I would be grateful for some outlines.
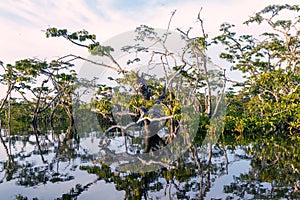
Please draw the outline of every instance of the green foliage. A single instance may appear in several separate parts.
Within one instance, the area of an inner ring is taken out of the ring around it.
[[[30,107],[31,105],[25,102],[18,102],[12,99],[11,98],[10,123],[11,134],[15,135],[21,135],[27,133],[27,132],[30,128],[31,119],[30,116]],[[8,113],[6,112],[3,119],[4,124],[3,125],[4,127],[9,128],[7,122],[8,124]]]
[[[222,34],[209,43],[206,37],[198,37],[193,42],[194,48],[203,51],[209,46],[219,42],[225,46],[225,51],[220,56],[232,64],[232,69],[243,71],[245,80],[240,91],[229,90],[226,94],[228,104],[225,132],[220,139],[221,145],[229,145],[229,150],[243,146],[247,156],[252,156],[250,172],[234,178],[234,183],[224,187],[224,191],[244,198],[245,191],[257,198],[299,198],[299,192],[290,192],[299,181],[300,162],[299,158],[300,106],[300,70],[299,5],[270,5],[257,13],[244,23],[247,25],[267,23],[272,30],[268,32],[263,32],[258,36],[245,34],[239,35],[233,31],[234,25],[227,23],[220,25]],[[27,133],[29,122],[34,118],[38,123],[51,121],[54,129],[66,129],[66,122],[73,126],[72,102],[77,81],[77,75],[73,69],[73,64],[60,59],[49,62],[31,59],[18,60],[14,65],[0,63],[5,72],[0,75],[0,84],[7,85],[9,97],[2,99],[0,112],[6,129],[10,123],[12,135]],[[178,189],[177,198],[190,198],[188,193],[198,188],[206,193],[209,189],[218,169],[195,157],[188,157],[177,169],[156,171],[149,173],[122,173],[114,172],[107,166],[87,165],[87,161],[95,163],[94,156],[82,151],[76,152],[75,143],[72,139],[60,141],[58,136],[52,152],[48,149],[47,144],[43,145],[44,151],[39,152],[41,156],[50,152],[56,156],[49,165],[35,167],[30,163],[20,166],[14,165],[10,170],[8,162],[1,162],[3,171],[7,170],[6,181],[17,179],[16,184],[31,187],[50,182],[54,183],[74,180],[73,176],[53,171],[52,167],[57,161],[70,163],[70,159],[81,159],[86,163],[79,169],[98,176],[97,180],[114,183],[117,190],[124,190],[126,194],[125,199],[139,199],[146,197],[148,191],[160,191],[164,188],[162,179],[171,190],[171,184],[179,188],[183,184],[184,190]],[[153,77],[146,77],[148,87],[151,91],[151,96],[147,100],[139,90],[140,78],[139,73],[124,73],[124,77],[114,80],[121,85],[113,89],[106,85],[99,85],[92,104],[80,104],[77,111],[89,111],[93,108],[97,112],[100,123],[108,124],[100,127],[108,128],[115,124],[112,114],[114,104],[133,112],[136,121],[140,116],[142,108],[150,109],[154,107],[164,91],[165,85],[161,84]],[[208,78],[219,76],[223,77],[220,71],[195,68],[186,68],[182,65],[173,67],[173,70],[180,73],[196,91],[202,107],[199,114],[199,119],[194,120],[198,127],[198,132],[194,140],[194,145],[200,148],[208,130],[215,128],[209,115],[204,114],[207,103],[207,96],[199,91],[210,83],[213,91],[221,82],[213,79],[207,82]],[[96,36],[85,31],[71,32],[66,29],[48,28],[45,37],[62,37],[79,46],[85,47],[93,55],[111,57],[112,47],[102,46],[96,40]],[[168,89],[159,103],[162,107],[165,115],[176,115],[175,121],[189,116],[180,115],[182,105],[176,100],[174,91]],[[165,38],[158,38],[153,28],[143,25],[135,29],[138,34],[137,40],[157,39],[161,42]],[[58,199],[75,199],[97,181],[86,185],[77,184]],[[12,156],[20,161],[37,153],[36,148],[32,154],[17,153]],[[128,52],[132,49],[139,51],[147,50],[140,46],[125,46],[123,50]],[[14,98],[9,89],[24,96],[21,101]],[[271,192],[262,187],[263,183],[270,183],[273,188]],[[297,14],[293,17],[281,18],[285,12]],[[21,140],[32,144],[40,146],[27,137]],[[219,155],[213,160],[219,160],[220,154],[214,152],[212,156]],[[127,63],[140,62],[139,57]],[[17,195],[16,199],[28,199],[21,195]],[[83,120],[88,120],[89,115],[82,115]],[[32,99],[25,98],[30,92]],[[38,144],[38,135],[34,135]],[[198,180],[201,176],[201,188]],[[3,139],[2,144],[9,143]],[[211,100],[217,100],[213,95]],[[191,164],[191,159],[196,162]],[[13,146],[16,141],[12,140]]]
[[[100,43],[96,41],[96,35],[94,34],[89,34],[89,32],[85,30],[69,33],[67,29],[58,29],[54,27],[46,29],[46,36],[47,38],[52,37],[62,37],[66,39],[79,46],[86,47],[88,50],[92,55],[105,56],[109,56],[111,52],[115,50],[112,47],[108,46],[104,46],[100,45]],[[89,44],[84,44],[87,43]]]
[[[97,44],[90,44],[88,48],[89,52],[93,55],[104,56],[106,56],[110,54],[110,52],[114,51],[114,49],[112,47],[108,46],[102,46],[98,44],[100,43],[95,43]]]
[[[52,37],[61,37],[61,36],[66,38],[69,39],[73,40],[77,40],[81,42],[88,40],[94,40],[96,39],[96,35],[92,34],[89,34],[89,32],[85,30],[74,32],[69,34],[67,29],[58,29],[54,27],[51,28],[48,28],[46,31],[46,36],[47,38]]]
[[[58,116],[53,114],[58,107],[63,107],[65,110],[65,117],[71,113],[66,114],[72,103],[70,96],[75,87],[76,72],[72,69],[73,64],[59,60],[54,60],[50,62],[42,61],[35,59],[24,59],[15,62],[15,65],[7,64],[4,68],[5,72],[0,77],[0,83],[7,85],[7,96],[2,101],[0,111],[2,116],[5,116],[3,121],[7,128],[13,132],[12,134],[22,131],[27,132],[28,125],[32,124],[33,130],[38,130],[38,125],[44,125],[49,121],[53,122],[53,116]],[[15,93],[23,98],[18,99],[14,98]],[[39,123],[43,120],[43,124]]]
[[[272,31],[262,33],[257,37],[250,35],[238,35],[231,30],[235,26],[228,24],[223,24],[220,30],[224,33],[215,38],[215,42],[219,42],[225,45],[225,52],[220,56],[233,64],[232,69],[242,71],[245,75],[245,85],[237,96],[231,97],[231,104],[228,109],[226,130],[247,133],[262,131],[266,133],[272,132],[294,134],[299,133],[300,129],[299,119],[300,107],[299,97],[300,93],[299,87],[300,69],[299,61],[300,59],[300,54],[299,50],[300,40],[298,32],[299,23],[299,6],[283,5],[273,5],[267,7],[250,18],[245,24],[249,25],[255,23],[261,24],[265,22],[271,27]],[[287,19],[280,19],[281,13],[290,18]],[[233,123],[235,121],[235,128]]]

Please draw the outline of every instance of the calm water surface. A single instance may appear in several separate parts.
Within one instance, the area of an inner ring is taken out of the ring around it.
[[[119,172],[113,165],[109,167],[100,163],[99,148],[99,137],[96,133],[83,135],[78,143],[73,140],[63,141],[63,133],[59,136],[48,133],[38,135],[38,143],[35,134],[30,134],[15,136],[7,136],[2,131],[2,140],[0,144],[0,199],[138,199],[300,199],[299,150],[297,142],[258,139],[237,143],[234,138],[221,141],[211,147],[211,161],[208,163],[208,154],[201,153],[200,146],[197,152],[199,160],[198,166],[193,160],[188,152],[183,159],[185,163],[174,169],[163,168],[154,172],[146,173]],[[115,149],[120,148],[120,142],[123,138],[115,138]]]

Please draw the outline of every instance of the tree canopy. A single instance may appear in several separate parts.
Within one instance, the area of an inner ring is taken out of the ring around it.
[[[255,198],[299,198],[300,95],[300,5],[269,5],[251,17],[243,24],[249,28],[262,26],[263,30],[254,34],[235,32],[235,25],[228,23],[221,24],[219,36],[210,37],[206,34],[204,25],[199,12],[198,19],[201,31],[197,37],[190,37],[190,30],[176,30],[186,45],[178,55],[168,47],[167,42],[171,34],[170,25],[175,12],[172,13],[167,29],[162,33],[151,27],[142,24],[135,30],[136,36],[134,44],[124,44],[122,51],[132,56],[122,65],[115,56],[116,48],[97,41],[97,36],[85,30],[73,31],[51,27],[46,30],[46,38],[62,37],[80,48],[85,48],[92,56],[106,58],[105,62],[70,54],[51,61],[30,58],[19,60],[12,64],[0,63],[3,72],[0,76],[0,83],[6,90],[0,102],[0,141],[8,159],[0,162],[1,173],[5,174],[0,182],[14,180],[19,185],[34,187],[40,184],[70,181],[75,178],[70,174],[52,169],[62,161],[71,171],[80,170],[97,176],[97,180],[85,184],[78,184],[67,193],[62,195],[61,199],[75,198],[98,181],[113,182],[118,190],[123,190],[127,199],[147,197],[148,191],[160,191],[165,183],[165,194],[168,187],[170,195],[174,186],[177,198],[189,198],[192,192],[195,197],[204,198],[215,180],[228,172],[230,150],[243,150],[242,155],[232,154],[233,162],[242,157],[250,162],[251,168],[248,173],[235,177],[232,183],[224,186],[224,191],[245,199],[245,193],[250,194]],[[117,76],[106,77],[108,81],[113,81],[117,86],[97,82],[97,78],[90,80],[81,78],[74,68],[75,60],[81,60],[103,69],[113,70]],[[231,70],[243,72],[244,82],[239,82],[228,79],[226,69],[214,64],[207,54],[207,50],[214,45],[221,45],[225,50],[219,55],[231,65]],[[151,53],[146,70],[159,65],[163,66],[160,77],[140,71],[129,70],[128,66],[142,62],[144,53]],[[87,134],[96,135],[91,139],[97,141],[97,155],[80,147],[80,140]],[[37,166],[33,163],[28,163],[25,157],[40,156],[43,165]],[[118,146],[123,148],[121,153],[110,147],[116,139],[124,143]],[[91,102],[84,102],[80,96],[88,93],[93,87]],[[72,159],[80,159],[81,166],[70,164]],[[159,44],[162,49],[153,51],[150,46]],[[20,152],[10,150],[19,142]],[[26,145],[30,146],[28,155],[23,153]],[[201,158],[203,146],[209,150]],[[233,82],[233,87],[226,90],[228,82]],[[118,166],[113,172],[112,165],[118,162]],[[263,186],[267,182],[271,189]],[[90,117],[95,117],[97,122],[92,121]],[[151,172],[144,174],[145,168]],[[146,40],[149,46],[143,45]],[[85,120],[89,125],[81,123]],[[140,173],[127,173],[133,171]]]

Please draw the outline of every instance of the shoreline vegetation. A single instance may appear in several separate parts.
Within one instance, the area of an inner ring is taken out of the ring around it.
[[[125,191],[124,199],[147,199],[149,192],[165,190],[164,194],[173,187],[178,198],[189,198],[188,192],[194,192],[195,198],[203,199],[208,194],[214,180],[228,173],[230,162],[228,155],[249,161],[251,168],[248,173],[239,175],[228,185],[224,185],[223,194],[243,198],[247,194],[254,198],[300,198],[300,53],[300,5],[269,5],[252,16],[244,23],[250,30],[252,24],[269,26],[268,32],[262,32],[257,36],[234,32],[234,24],[224,23],[220,26],[220,35],[210,38],[206,33],[200,11],[197,18],[201,31],[198,37],[191,38],[188,31],[176,29],[187,45],[177,58],[166,46],[175,10],[171,15],[165,35],[159,35],[153,28],[143,25],[136,28],[137,42],[151,41],[162,46],[163,52],[154,52],[148,63],[157,62],[156,55],[162,66],[171,71],[161,78],[127,70],[113,55],[114,47],[101,45],[96,36],[85,30],[74,32],[53,27],[46,29],[46,38],[62,37],[80,48],[86,48],[92,55],[105,58],[107,62],[99,62],[70,54],[49,62],[35,58],[30,58],[17,61],[13,64],[0,63],[3,72],[0,76],[1,87],[6,87],[6,92],[0,102],[0,148],[5,151],[7,160],[0,160],[0,185],[14,180],[18,186],[33,187],[42,184],[65,182],[75,179],[71,175],[53,171],[54,164],[65,163],[76,160],[77,164],[74,169],[96,175],[98,179],[84,185],[79,183],[57,199],[75,199],[100,180],[110,183],[114,182],[117,191]],[[91,80],[80,79],[73,68],[75,60],[81,60],[117,73],[118,77],[108,77],[109,81],[114,81],[118,86],[114,87]],[[231,64],[231,69],[243,72],[245,82],[240,83],[227,78],[225,69],[212,63],[206,55],[207,49],[215,45],[219,45],[225,50],[219,56]],[[127,156],[137,155],[135,162],[139,161],[139,165],[120,164],[119,168],[112,169],[109,165],[116,162],[116,158],[127,157],[118,155],[118,149],[112,149],[111,145],[118,146],[117,140],[125,142],[121,146]],[[94,155],[80,145],[87,138],[97,141],[97,146],[105,156]],[[150,49],[140,45],[126,45],[122,50],[129,54],[141,55]],[[90,88],[95,88],[92,100],[88,103],[81,100],[78,90],[86,87],[82,94]],[[159,167],[159,171],[131,173],[138,170],[142,166],[147,166],[150,171],[152,166]],[[39,166],[23,161],[32,156],[43,162]],[[185,85],[194,92],[176,90],[174,86]],[[126,63],[130,65],[141,62],[141,58],[137,56]],[[163,154],[164,150],[172,152],[176,160],[169,159]],[[182,96],[194,95],[195,100],[191,98],[182,100]],[[185,154],[176,158],[177,152],[184,150]],[[28,199],[20,194],[16,194],[16,199]],[[34,151],[26,152],[26,145],[32,147]],[[196,132],[193,141],[189,142],[192,132]],[[236,155],[235,150],[243,150],[243,154]],[[218,157],[223,158],[222,162],[216,162]],[[206,147],[205,156],[200,152]],[[262,183],[268,183],[268,187],[261,186]],[[140,137],[135,137],[136,133],[141,133]],[[185,188],[180,184],[186,181]],[[224,89],[230,83],[230,89]],[[198,115],[192,115],[196,109]],[[48,155],[54,155],[50,161]],[[145,154],[153,156],[145,158]]]

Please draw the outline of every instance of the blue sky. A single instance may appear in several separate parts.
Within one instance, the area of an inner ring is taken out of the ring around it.
[[[199,9],[203,7],[202,14],[206,31],[211,36],[217,35],[219,26],[223,22],[230,22],[237,25],[237,30],[246,31],[248,30],[240,24],[256,11],[258,11],[267,5],[283,3],[298,4],[299,0],[198,0],[105,0],[64,0],[60,1],[44,0],[11,0],[9,1],[0,1],[0,23],[1,27],[0,36],[0,60],[6,63],[14,63],[15,60],[31,57],[37,57],[41,59],[53,59],[71,53],[87,56],[88,54],[85,50],[75,46],[61,39],[46,39],[43,30],[53,26],[60,28],[66,28],[72,31],[84,29],[96,34],[99,41],[103,42],[114,36],[123,32],[133,30],[142,23],[157,28],[166,28],[172,11],[176,9],[177,11],[172,23],[171,29],[179,28],[186,29],[193,26],[195,35],[201,30],[196,20]],[[222,61],[218,60],[216,51],[214,51],[211,56],[216,63],[222,65]]]

